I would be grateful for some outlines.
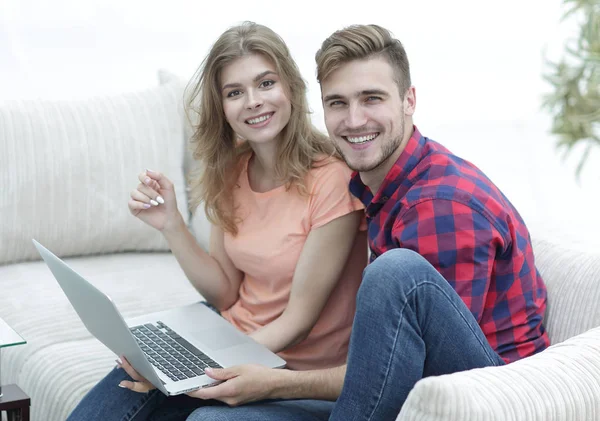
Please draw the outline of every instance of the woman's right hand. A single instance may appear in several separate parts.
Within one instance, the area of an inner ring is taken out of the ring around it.
[[[131,192],[128,204],[130,213],[154,228],[160,231],[174,227],[183,219],[177,208],[176,197],[173,183],[166,177],[158,172],[147,170],[137,175],[141,183]]]

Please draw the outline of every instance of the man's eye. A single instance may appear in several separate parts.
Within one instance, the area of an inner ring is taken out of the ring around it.
[[[330,107],[337,107],[343,105],[343,102],[341,101],[337,100],[335,101],[331,101],[329,104]]]
[[[267,88],[265,87],[269,87],[275,84],[275,82],[271,80],[264,80],[266,81],[261,82],[260,87]]]
[[[379,101],[383,98],[376,96],[369,96],[367,99],[367,101],[371,102],[375,101]]]
[[[235,90],[230,92],[227,95],[228,98],[230,98],[238,95],[242,93],[238,90]]]

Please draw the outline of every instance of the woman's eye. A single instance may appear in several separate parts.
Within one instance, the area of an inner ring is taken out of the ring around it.
[[[227,94],[228,99],[229,98],[239,95],[241,92],[238,90],[234,90],[236,91],[232,91]]]
[[[262,82],[261,81],[260,87],[264,87],[262,88],[273,86],[275,82],[271,80],[266,80]]]

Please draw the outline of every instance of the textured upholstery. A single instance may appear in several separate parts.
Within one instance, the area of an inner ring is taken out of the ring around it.
[[[426,378],[418,382],[409,395],[397,419],[404,421],[590,421],[600,420],[600,326],[600,256],[572,251],[544,241],[534,243],[537,266],[545,280],[548,288],[549,302],[545,323],[553,345],[541,353],[503,367],[478,369],[444,376]]]
[[[13,101],[0,105],[0,196],[0,264],[40,259],[30,239],[35,238],[61,257],[135,250],[167,250],[167,245],[161,235],[130,215],[127,206],[130,192],[139,182],[136,176],[146,168],[163,171],[175,184],[179,207],[187,222],[188,216],[183,166],[184,161],[183,82],[162,72],[160,76],[163,84],[143,91],[77,101]]]

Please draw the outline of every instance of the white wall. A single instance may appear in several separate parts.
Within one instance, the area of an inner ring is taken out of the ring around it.
[[[596,151],[578,184],[573,175],[578,156],[562,161],[549,134],[550,122],[547,112],[540,110],[541,96],[551,88],[542,80],[544,49],[552,59],[561,56],[563,40],[576,34],[573,21],[559,22],[563,9],[559,0],[509,0],[494,3],[472,0],[407,2],[399,0],[361,2],[313,0],[283,6],[283,1],[232,1],[53,0],[0,0],[0,99],[37,98],[73,99],[145,88],[156,83],[156,69],[165,68],[185,78],[190,77],[218,35],[229,26],[244,20],[253,20],[271,27],[287,41],[310,87],[309,97],[316,125],[324,129],[313,55],[323,39],[335,30],[352,23],[377,23],[390,29],[403,41],[408,52],[418,99],[416,122],[422,132],[480,166],[503,190],[523,215],[533,235],[600,250],[600,225],[597,221],[600,179],[600,151]],[[295,7],[293,13],[284,11]]]

